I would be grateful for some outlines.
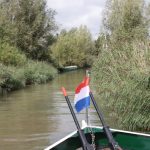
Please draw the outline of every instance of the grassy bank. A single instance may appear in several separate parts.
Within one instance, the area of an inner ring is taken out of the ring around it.
[[[39,62],[31,61],[32,60],[28,61],[22,66],[11,66],[9,65],[7,66],[3,64],[0,64],[0,90],[1,94],[4,92],[6,92],[20,89],[26,87],[27,85],[36,84],[46,83],[48,81],[53,79],[57,72],[57,71],[54,67],[47,63],[43,62]]]

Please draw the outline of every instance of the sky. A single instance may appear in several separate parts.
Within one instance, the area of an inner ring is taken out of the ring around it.
[[[49,8],[50,8],[54,9],[57,13],[55,17],[55,19],[60,29],[66,29],[68,30],[73,27],[78,27],[81,25],[86,25],[92,34],[93,38],[95,39],[97,38],[100,31],[100,26],[102,23],[102,16],[103,10],[105,6],[106,0],[47,0],[48,9]]]

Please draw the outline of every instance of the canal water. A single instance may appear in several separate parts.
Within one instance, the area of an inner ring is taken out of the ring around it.
[[[30,86],[24,89],[10,93],[4,97],[0,97],[0,150],[41,150],[63,137],[69,133],[76,129],[71,115],[65,100],[63,96],[61,91],[61,87],[64,86],[67,90],[69,96],[73,105],[74,92],[75,88],[82,80],[84,78],[85,72],[84,70],[77,70],[79,71],[74,71],[58,75],[54,80],[46,84]],[[89,112],[90,116],[91,124],[97,125],[97,116],[94,109],[90,108]],[[83,112],[76,115],[81,123],[81,119],[85,119],[85,110]]]

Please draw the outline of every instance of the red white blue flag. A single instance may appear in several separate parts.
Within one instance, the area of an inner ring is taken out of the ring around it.
[[[89,91],[90,93],[89,84],[89,77],[85,77],[85,80],[84,78],[83,82],[80,83],[76,89],[75,92],[74,104],[77,112],[80,112],[81,110],[90,106],[90,98]]]

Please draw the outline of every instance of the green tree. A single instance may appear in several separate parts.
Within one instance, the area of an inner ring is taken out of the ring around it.
[[[103,48],[98,58],[95,62],[93,68],[92,75],[93,79],[92,79],[98,94],[98,96],[103,102],[105,108],[112,113],[114,118],[118,124],[117,127],[133,130],[149,131],[150,127],[150,114],[149,110],[150,108],[149,75],[150,71],[149,62],[148,58],[150,50],[148,42],[148,28],[147,19],[148,19],[145,15],[145,11],[144,2],[141,0],[123,0],[115,0],[111,1],[108,1],[105,14],[104,21],[105,32],[109,35],[110,39],[104,42],[108,45]]]
[[[95,42],[96,51],[95,52],[95,56],[99,56],[97,55],[100,54],[102,50],[103,49],[107,47],[107,41],[109,41],[109,35],[105,35],[104,33],[101,33]]]
[[[113,39],[124,42],[128,40],[128,41],[133,39],[134,38],[145,39],[146,35],[147,37],[148,30],[145,15],[144,17],[145,9],[144,0],[124,0],[126,1],[116,0],[112,1],[108,0],[104,18],[103,20],[106,31],[107,32],[111,33],[111,36],[113,36]]]
[[[78,28],[73,28],[67,32],[68,31],[62,30],[62,31],[58,37],[57,42],[51,47],[50,48],[50,54],[52,58],[52,60],[54,60],[56,65],[59,67],[61,67],[69,65],[77,65],[81,67],[87,65],[91,65],[92,63],[92,57],[91,55],[95,49],[94,44],[92,40],[91,35],[86,26],[81,26]]]
[[[48,39],[52,37],[52,33],[56,28],[55,20],[54,19],[55,13],[56,12],[51,9],[47,9],[46,6],[46,1],[44,0],[13,0],[9,0],[2,3],[1,4],[1,11],[0,18],[2,17],[4,19],[0,19],[0,24],[1,27],[5,26],[9,35],[10,42],[14,45],[15,45],[24,52],[25,52],[28,57],[35,59],[45,59],[47,51],[47,48],[50,43],[47,42],[51,41]]]

